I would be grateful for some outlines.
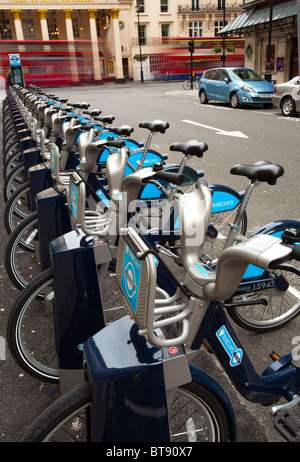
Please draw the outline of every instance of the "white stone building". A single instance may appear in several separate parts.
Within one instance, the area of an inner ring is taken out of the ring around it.
[[[33,52],[50,50],[59,51],[63,44],[69,51],[79,53],[84,57],[82,67],[78,73],[74,70],[73,79],[91,78],[99,83],[111,78],[117,83],[121,83],[128,79],[138,80],[140,76],[140,62],[133,58],[142,54],[148,57],[143,63],[145,79],[153,78],[153,62],[150,67],[151,57],[163,49],[162,40],[166,37],[212,37],[224,26],[224,13],[222,0],[121,0],[117,1],[101,0],[0,0],[0,53]],[[226,9],[225,24],[231,22],[241,13],[240,2],[236,0],[226,0]],[[86,53],[90,55],[86,60]]]

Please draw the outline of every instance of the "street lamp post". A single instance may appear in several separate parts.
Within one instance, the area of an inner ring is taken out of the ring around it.
[[[144,82],[143,69],[142,53],[141,46],[140,29],[140,21],[139,17],[140,11],[140,6],[138,5],[136,6],[136,10],[138,17],[138,41],[139,45],[140,59],[140,76],[142,84]]]
[[[223,17],[223,27],[225,27],[226,11],[226,0],[224,0],[222,1]],[[223,34],[223,53],[222,57],[223,67],[225,67],[226,56],[225,51],[225,34]]]
[[[270,0],[270,4],[269,21],[269,29],[268,40],[267,55],[266,72],[265,76],[265,80],[271,82],[272,78],[272,71],[271,54],[272,34],[272,30],[273,10],[273,0]]]

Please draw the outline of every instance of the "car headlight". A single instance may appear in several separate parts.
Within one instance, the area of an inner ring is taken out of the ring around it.
[[[243,88],[241,89],[247,92],[255,92],[255,91],[252,87],[245,85],[244,85],[240,88]]]

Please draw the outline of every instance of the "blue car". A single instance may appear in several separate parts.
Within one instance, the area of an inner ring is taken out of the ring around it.
[[[265,80],[256,72],[250,68],[232,67],[221,67],[207,70],[202,75],[199,87],[199,96],[201,104],[206,104],[209,100],[229,102],[232,108],[237,108],[242,105],[251,104],[262,104],[266,107],[272,107],[272,97],[274,90],[274,86],[269,82]]]

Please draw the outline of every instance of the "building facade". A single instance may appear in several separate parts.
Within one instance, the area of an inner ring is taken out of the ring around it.
[[[244,0],[243,7],[243,13],[221,30],[221,34],[227,36],[240,34],[245,36],[245,65],[254,69],[271,80],[280,83],[288,81],[293,77],[299,75],[298,50],[298,29],[297,16],[298,0]]]
[[[76,68],[73,74],[74,81],[80,79],[83,72],[86,77],[100,83],[108,79],[113,79],[119,84],[127,79],[140,80],[140,66],[144,66],[144,79],[153,78],[154,61],[150,59],[158,54],[168,37],[214,37],[221,28],[241,14],[240,2],[236,0],[226,0],[225,23],[224,22],[224,0],[188,0],[184,3],[180,0],[121,0],[117,1],[81,0],[8,0],[0,2],[0,36],[2,45],[7,47],[6,53],[12,52],[38,50],[37,43],[45,49],[58,50],[63,41],[70,51],[84,55],[89,54],[89,58],[84,60],[83,68],[76,75]],[[142,63],[138,59],[142,53],[146,57]]]

